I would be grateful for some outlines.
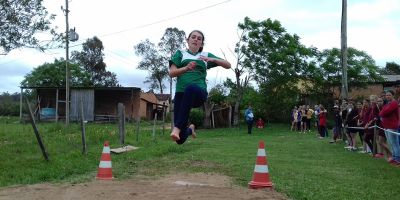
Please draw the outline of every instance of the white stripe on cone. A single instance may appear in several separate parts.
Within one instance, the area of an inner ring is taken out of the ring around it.
[[[266,165],[255,165],[255,167],[254,172],[261,173],[268,173],[269,171],[268,170],[268,166]]]
[[[257,156],[261,156],[266,157],[266,153],[265,149],[258,149]]]
[[[111,161],[100,161],[99,168],[112,168],[112,166]]]
[[[106,147],[106,145],[103,149],[102,153],[106,153],[110,154],[110,147]]]

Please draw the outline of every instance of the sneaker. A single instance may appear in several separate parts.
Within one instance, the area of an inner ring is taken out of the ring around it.
[[[335,143],[335,141],[333,140],[331,141],[328,142],[330,143]]]
[[[392,160],[388,163],[393,166],[400,167],[400,162],[393,160]]]
[[[359,153],[363,153],[361,154],[369,153],[367,151],[363,150],[359,151],[357,152]]]
[[[383,158],[384,156],[384,154],[380,153],[373,155],[374,158]]]
[[[357,148],[355,147],[350,147],[352,148],[348,149],[349,151],[356,152],[357,150]]]
[[[351,146],[346,146],[343,148],[347,149],[351,149],[353,147]]]

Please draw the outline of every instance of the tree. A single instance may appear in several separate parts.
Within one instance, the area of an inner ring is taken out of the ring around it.
[[[239,111],[240,104],[243,98],[244,88],[248,86],[251,76],[249,75],[245,76],[242,80],[242,76],[246,73],[246,69],[244,64],[243,61],[245,57],[244,53],[247,49],[246,42],[243,41],[246,40],[246,31],[242,31],[241,35],[239,36],[239,40],[236,44],[235,49],[235,53],[232,52],[236,59],[236,66],[232,68],[235,74],[235,84],[228,78],[224,83],[225,86],[230,86],[232,95],[233,93],[234,99],[234,107],[233,124],[234,126],[238,125],[240,112]]]
[[[158,45],[158,46],[160,50],[161,56],[164,61],[163,62],[167,67],[167,71],[169,66],[168,62],[177,50],[182,49],[185,47],[185,32],[176,28],[167,28],[161,40]],[[169,105],[172,105],[172,92],[173,78],[169,76],[169,84],[171,98],[170,96],[169,100]],[[169,110],[171,114],[171,128],[173,128],[174,121],[173,120],[174,118],[172,110],[172,106],[169,106]]]
[[[82,51],[78,52],[79,51],[74,51],[71,53],[72,61],[78,64],[83,67],[83,68],[90,76],[91,81],[90,82],[90,86],[100,86],[107,87],[118,86],[118,81],[115,73],[110,72],[106,70],[106,63],[104,63],[104,54],[103,52],[104,48],[101,40],[95,36],[91,39],[87,39],[86,42],[82,44]]]
[[[155,44],[146,39],[146,40],[134,46],[134,50],[136,55],[141,56],[143,59],[139,62],[138,69],[145,70],[149,71],[149,75],[150,76],[146,77],[145,83],[150,83],[150,89],[159,90],[162,95],[164,90],[165,86],[162,81],[168,76],[168,69],[166,64],[163,58],[159,52]]]
[[[19,114],[19,102],[20,94],[18,93],[10,94],[7,92],[2,92],[4,93],[0,95],[0,116],[18,116]]]
[[[349,88],[365,87],[369,82],[383,81],[383,78],[379,74],[379,67],[375,63],[371,56],[365,52],[351,47],[347,48],[347,58],[348,62],[347,67],[347,77]],[[341,86],[342,78],[341,58],[341,50],[336,48],[323,50],[319,55],[318,58],[320,66],[320,73],[315,75],[315,77],[320,77],[314,80],[321,80],[318,82],[314,83],[314,91],[318,90],[323,91],[327,91],[334,88],[334,86],[339,87]]]
[[[60,87],[65,86],[65,59],[56,60],[52,63],[46,63],[36,68],[29,74],[25,75],[24,79],[21,83],[22,86],[29,87]],[[90,82],[90,75],[86,72],[81,69],[78,64],[69,64],[71,72],[71,86],[79,87],[80,86],[89,86]]]
[[[307,48],[300,43],[300,38],[296,35],[292,35],[286,32],[285,28],[281,25],[279,21],[269,19],[259,22],[253,21],[246,17],[243,23],[239,23],[239,28],[248,33],[243,37],[243,41],[247,43],[244,53],[245,57],[242,63],[251,73],[259,88],[259,93],[264,97],[263,102],[263,108],[268,112],[270,116],[279,117],[286,116],[287,111],[286,108],[290,109],[298,100],[300,91],[296,85],[300,80],[311,79],[316,68],[314,60],[316,53],[315,48]]]
[[[54,15],[49,14],[45,7],[42,6],[42,0],[1,0],[0,5],[0,55],[5,55],[14,49],[25,47],[32,48],[36,48],[42,51],[50,45],[50,42],[45,43],[38,40],[37,33],[49,32],[54,36],[53,40],[59,39],[58,35],[55,32],[50,26],[51,21],[54,19]]]
[[[396,75],[400,74],[400,65],[394,62],[387,62],[385,68],[383,68],[380,72],[381,74],[392,75]]]
[[[205,128],[211,128],[211,115],[213,110],[216,105],[223,106],[227,104],[227,102],[226,89],[221,84],[217,84],[217,85],[210,89],[207,100],[206,101],[204,104],[204,117],[203,124]]]

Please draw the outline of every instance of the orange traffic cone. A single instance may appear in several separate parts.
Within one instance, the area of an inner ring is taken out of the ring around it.
[[[110,150],[109,143],[107,140],[104,144],[100,162],[96,179],[105,180],[110,180],[113,178],[112,175],[112,168]]]
[[[258,150],[256,163],[253,176],[253,180],[249,183],[249,188],[256,189],[268,187],[272,187],[272,183],[269,179],[269,174],[267,162],[265,149],[263,140],[262,142],[261,140],[259,143],[259,148]]]

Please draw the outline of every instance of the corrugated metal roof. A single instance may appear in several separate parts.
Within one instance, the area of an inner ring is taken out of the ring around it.
[[[382,75],[383,78],[388,82],[400,82],[400,75]]]

